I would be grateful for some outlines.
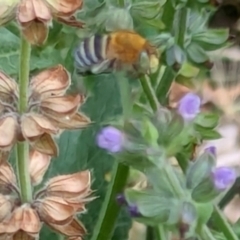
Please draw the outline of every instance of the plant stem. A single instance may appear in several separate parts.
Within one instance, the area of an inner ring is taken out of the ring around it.
[[[185,37],[186,28],[188,24],[187,22],[188,18],[188,10],[186,6],[183,6],[183,7],[179,9],[175,12],[174,18],[173,31],[174,29],[175,42],[183,49],[184,49]]]
[[[96,224],[93,235],[91,239],[92,240],[110,240],[113,232],[114,227],[120,208],[115,199],[117,194],[123,191],[128,175],[129,171],[129,167],[119,163],[116,161],[114,165],[112,173],[112,177],[110,185],[108,186],[108,190],[102,207],[100,213],[97,224]]]
[[[215,205],[214,208],[213,216],[215,220],[215,223],[217,227],[225,236],[227,240],[238,240],[238,238],[234,232],[232,228],[229,224],[225,217],[223,215],[221,211],[218,206]]]
[[[150,105],[154,112],[158,109],[159,103],[152,87],[151,84],[149,77],[146,75],[140,78],[140,82],[142,86],[144,93],[145,91],[146,96],[148,99]]]
[[[120,206],[116,203],[116,196],[123,191],[127,181],[129,172],[129,167],[115,161],[113,168],[112,175],[111,183],[109,184],[107,193],[105,197],[95,229],[91,240],[107,240],[111,239],[115,223],[118,216],[120,210]],[[131,112],[130,93],[130,88],[129,84],[128,79],[124,77],[120,77],[116,76],[117,80],[118,80],[121,99],[123,116],[126,120]]]
[[[203,225],[202,228],[198,229],[197,230],[198,235],[200,236],[201,240],[216,240],[214,236],[212,234],[209,229],[206,225]]]
[[[20,54],[19,77],[19,114],[24,114],[28,106],[28,92],[29,76],[31,49],[31,45],[25,40],[22,35],[21,41]],[[30,202],[32,199],[32,189],[30,176],[29,171],[29,146],[27,142],[19,142],[17,145],[17,169],[19,182],[20,186],[22,202]]]
[[[155,228],[156,239],[159,240],[165,240],[169,239],[166,237],[166,233],[163,225],[160,225]]]

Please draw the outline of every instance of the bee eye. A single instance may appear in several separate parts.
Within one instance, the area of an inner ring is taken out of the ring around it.
[[[139,61],[139,66],[141,71],[146,72],[149,70],[150,66],[150,60],[148,55],[146,51],[142,51],[140,54]]]

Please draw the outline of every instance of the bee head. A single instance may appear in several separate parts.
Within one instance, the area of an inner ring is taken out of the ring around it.
[[[139,60],[139,64],[138,64],[141,71],[148,74],[151,73],[153,73],[157,71],[159,63],[159,60],[156,54],[150,54],[146,51],[142,51],[140,54]]]

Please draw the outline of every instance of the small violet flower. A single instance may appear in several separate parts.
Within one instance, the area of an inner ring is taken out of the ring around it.
[[[129,205],[128,207],[128,211],[131,217],[140,217],[141,215],[141,213],[140,213],[138,208],[137,205],[136,205],[132,204],[134,205]]]
[[[212,177],[214,185],[217,190],[223,191],[233,184],[235,181],[237,177],[236,171],[232,168],[226,167],[216,167],[212,172]]]
[[[206,152],[210,153],[215,156],[216,156],[216,147],[214,146],[210,146],[206,148],[205,151]]]
[[[110,126],[103,128],[97,136],[97,145],[101,148],[108,150],[110,152],[114,153],[118,152],[122,150],[123,140],[124,140],[123,133],[119,130],[118,129],[111,126]]]
[[[186,120],[189,121],[189,120],[193,120],[200,111],[201,101],[200,97],[197,95],[193,93],[187,93],[180,101],[178,107],[178,111],[181,116]]]

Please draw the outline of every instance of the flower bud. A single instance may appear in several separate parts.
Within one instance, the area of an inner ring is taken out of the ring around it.
[[[200,112],[201,100],[196,94],[191,93],[187,93],[180,101],[179,103],[178,110],[179,114],[187,121],[193,120],[197,115]]]
[[[110,126],[103,128],[99,134],[97,136],[97,145],[101,148],[105,149],[112,153],[120,152],[122,149],[123,142],[124,138],[123,133],[119,130],[118,129],[111,126]]]
[[[207,152],[213,155],[214,156],[216,156],[216,147],[214,146],[209,146],[211,147],[207,147],[205,150],[205,152]]]
[[[141,215],[141,213],[140,213],[138,208],[137,205],[132,204],[128,206],[128,211],[131,217],[140,217]]]
[[[1,0],[0,5],[0,25],[3,25],[10,21],[14,18],[16,10],[16,8],[19,2],[19,0]]]
[[[118,194],[116,198],[117,203],[120,205],[126,205],[127,203],[126,199],[124,195],[125,194]]]

